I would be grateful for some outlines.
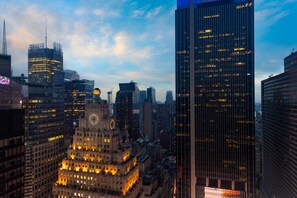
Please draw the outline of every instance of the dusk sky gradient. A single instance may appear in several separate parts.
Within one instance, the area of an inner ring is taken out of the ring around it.
[[[118,83],[134,81],[138,83],[139,89],[145,89],[151,85],[157,89],[157,100],[165,101],[165,94],[167,90],[175,90],[175,18],[176,0],[75,0],[8,0],[0,0],[0,19],[6,19],[8,46],[8,53],[12,55],[13,75],[27,74],[27,51],[30,44],[40,43],[44,42],[44,32],[46,20],[48,29],[48,46],[52,47],[53,42],[62,43],[64,55],[64,69],[76,70],[83,79],[95,80],[95,84],[104,92],[102,98],[106,98],[106,91],[113,89],[114,93],[118,90]],[[262,80],[273,74],[275,75],[283,71],[283,58],[290,54],[293,48],[297,48],[297,0],[255,0],[255,12],[256,76],[255,82],[256,86],[256,102],[260,102],[260,85]],[[2,49],[2,23],[1,25],[1,45]]]

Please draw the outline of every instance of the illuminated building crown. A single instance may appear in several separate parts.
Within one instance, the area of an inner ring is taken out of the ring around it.
[[[79,125],[73,137],[73,142],[67,153],[67,158],[63,160],[62,165],[59,171],[59,176],[58,180],[53,187],[53,193],[54,197],[128,197],[137,197],[141,189],[141,182],[139,182],[139,169],[137,165],[136,157],[131,155],[132,149],[130,141],[129,143],[128,133],[120,131],[116,128],[116,124],[113,119],[105,118],[100,105],[95,103],[86,105],[85,117],[80,119]]]

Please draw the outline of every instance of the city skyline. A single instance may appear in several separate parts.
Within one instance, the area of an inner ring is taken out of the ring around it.
[[[127,0],[119,2],[114,0],[108,2],[92,1],[87,4],[82,1],[53,1],[49,3],[45,1],[16,1],[2,2],[0,6],[0,18],[6,20],[6,35],[8,42],[8,54],[12,55],[12,67],[14,75],[27,74],[27,51],[30,44],[44,42],[45,23],[47,23],[48,31],[48,44],[57,41],[63,45],[65,61],[65,69],[75,69],[83,78],[95,80],[96,84],[103,92],[103,97],[106,98],[106,92],[112,89],[116,92],[118,88],[114,82],[137,82],[141,90],[151,86],[156,88],[158,100],[165,101],[166,90],[174,90],[174,69],[174,12],[177,2],[169,0],[151,2],[147,0],[140,2]],[[297,41],[297,37],[293,37],[296,27],[290,27],[290,31],[283,31],[289,28],[290,21],[297,17],[297,13],[292,12],[297,7],[296,0],[276,1],[259,0],[255,2],[255,10],[256,74],[255,78],[256,90],[256,102],[260,102],[260,82],[271,74],[275,75],[283,71],[283,57],[290,53]],[[164,73],[169,75],[164,77]]]

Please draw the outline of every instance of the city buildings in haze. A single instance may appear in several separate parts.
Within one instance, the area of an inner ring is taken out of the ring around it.
[[[202,197],[254,197],[255,145],[254,110],[254,0],[214,0],[210,1],[178,0],[176,14],[176,82],[177,116],[176,120],[177,166],[177,198]]]

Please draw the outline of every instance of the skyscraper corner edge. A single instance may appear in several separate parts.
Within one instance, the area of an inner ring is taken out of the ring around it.
[[[182,9],[190,7],[189,6],[189,0],[177,0],[177,9]]]
[[[193,1],[194,5],[203,4],[203,3],[220,2],[224,2],[222,1],[229,2],[235,2],[233,3],[245,2],[252,1],[250,0],[177,0],[177,9],[182,9],[189,8],[190,6],[190,1]]]

